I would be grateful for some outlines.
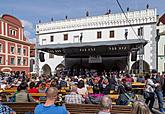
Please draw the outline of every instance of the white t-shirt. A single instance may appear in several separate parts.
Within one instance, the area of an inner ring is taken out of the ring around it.
[[[79,89],[81,88],[77,88],[77,90],[78,94],[82,95],[86,95],[87,93],[88,92],[86,87],[82,87],[84,88]]]

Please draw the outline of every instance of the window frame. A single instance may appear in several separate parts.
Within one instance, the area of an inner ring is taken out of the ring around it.
[[[49,58],[52,59],[54,58],[54,54],[50,53],[49,54]]]
[[[27,49],[23,48],[23,53],[25,57],[26,55],[26,50]]]
[[[22,48],[18,47],[17,52],[20,56],[21,54],[21,49]],[[20,48],[20,53],[19,51]]]
[[[138,34],[136,35],[140,36],[143,36],[144,34],[144,27],[139,27],[138,30]]]
[[[54,36],[52,34],[50,37],[50,42],[54,42]]]
[[[21,58],[18,58],[17,61],[17,65],[20,65],[21,65]],[[18,62],[18,60],[20,60],[20,64]]]
[[[28,64],[27,63],[26,58],[23,58],[23,64],[24,66]]]
[[[114,30],[110,30],[109,33],[109,38],[115,38],[115,31]]]
[[[101,39],[102,37],[102,31],[97,31],[97,39]]]
[[[0,48],[1,46],[0,51],[1,52],[3,52],[2,48],[3,50],[3,46],[1,42],[0,44]]]
[[[10,58],[10,63],[11,65],[15,65],[15,58],[13,57]],[[12,64],[12,60],[13,58],[13,62]]]
[[[0,56],[1,60],[0,58],[0,64],[3,64],[3,56]]]
[[[64,39],[64,41],[67,41],[68,39],[68,34],[67,33],[63,35]]]
[[[11,54],[15,54],[15,47],[13,46],[11,46],[10,49]],[[13,48],[13,52],[12,50]]]

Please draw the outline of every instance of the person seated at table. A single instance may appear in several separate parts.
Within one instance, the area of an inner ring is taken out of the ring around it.
[[[132,105],[132,103],[134,100],[135,96],[132,92],[132,86],[130,84],[124,85],[125,84],[120,84],[118,88],[119,96],[117,100],[116,99],[116,104],[119,105]]]
[[[131,74],[126,74],[126,76],[122,79],[124,79],[126,83],[133,83],[134,81],[134,79],[129,75]]]
[[[3,93],[0,93],[0,114],[16,114],[16,112],[11,108],[6,105],[3,105],[2,102],[7,102],[6,97],[7,96]],[[3,99],[4,98],[6,99]]]
[[[35,88],[35,83],[33,82],[32,81],[29,85],[30,89],[27,91],[30,93],[38,93],[38,89]],[[36,100],[39,100],[39,98],[37,97],[32,97]]]
[[[100,107],[101,108],[98,114],[110,114],[110,110],[112,107],[112,101],[110,97],[111,96],[106,95],[101,98]]]
[[[143,77],[142,75],[137,77],[137,82],[139,82],[144,83],[145,81],[144,75]]]
[[[81,79],[78,83],[77,93],[83,96],[83,97],[88,96],[88,91],[84,84],[84,81],[82,80]]]
[[[22,82],[19,86],[19,90],[18,93],[16,93],[14,97],[16,99],[13,101],[18,102],[35,102],[35,101],[32,97],[27,91],[27,88],[28,86],[26,82]]]
[[[47,98],[45,104],[40,104],[35,107],[34,114],[68,114],[69,112],[62,106],[56,106],[55,104],[57,100],[58,96],[58,89],[54,87],[50,87],[46,92],[46,96]]]
[[[92,79],[89,80],[88,85],[93,87],[93,94],[98,94],[102,93],[102,84],[100,82],[101,80],[99,76],[93,76]]]
[[[41,85],[38,90],[40,94],[41,93],[46,93],[47,89],[46,84],[45,82],[42,82]],[[39,97],[39,100],[43,101],[46,100],[46,97],[42,96],[43,97]]]
[[[140,101],[135,101],[133,105],[132,112],[131,114],[152,114],[150,111],[150,110],[146,104]]]
[[[105,95],[110,94],[111,86],[111,84],[110,84],[108,79],[106,77],[104,80],[103,78],[102,86],[103,90],[102,88],[102,93]]]
[[[81,96],[83,95],[78,94],[77,91],[77,87],[75,86],[74,85],[71,89],[71,90],[70,94],[65,95],[65,103],[72,104],[81,104],[85,102],[85,99]]]

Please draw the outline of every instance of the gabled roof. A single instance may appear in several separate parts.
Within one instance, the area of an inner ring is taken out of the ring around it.
[[[159,22],[163,23],[164,25],[165,23],[165,13],[159,18]]]

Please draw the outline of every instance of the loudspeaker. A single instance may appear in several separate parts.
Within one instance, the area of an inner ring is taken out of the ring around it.
[[[132,51],[131,56],[131,61],[136,61],[137,59],[137,51]]]
[[[42,52],[39,53],[39,58],[41,62],[45,62],[44,53]]]

